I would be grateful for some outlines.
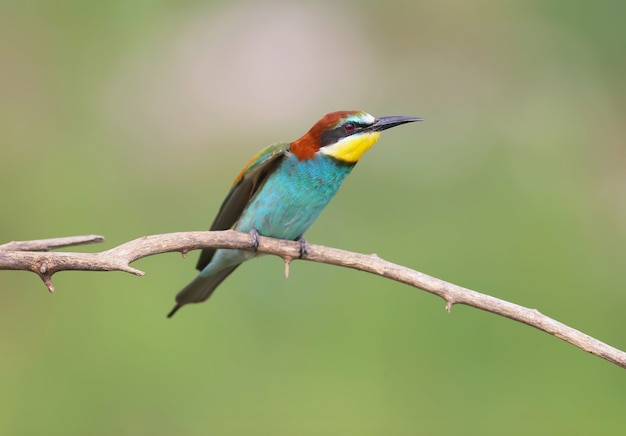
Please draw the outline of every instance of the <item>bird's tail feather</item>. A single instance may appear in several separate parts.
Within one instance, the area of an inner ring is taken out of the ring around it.
[[[168,313],[167,317],[170,318],[183,306],[190,303],[196,303],[204,301],[208,299],[219,284],[239,266],[239,264],[224,269],[207,277],[199,275],[176,295],[176,304],[172,310]]]

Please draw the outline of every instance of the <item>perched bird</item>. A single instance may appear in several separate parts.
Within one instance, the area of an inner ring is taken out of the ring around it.
[[[381,131],[403,124],[423,120],[417,117],[401,116],[376,117],[361,111],[339,111],[327,114],[320,120],[302,137],[294,142],[274,144],[264,149],[250,160],[235,180],[209,230],[221,230],[232,229],[243,232],[250,232],[253,244],[258,244],[258,235],[288,240],[298,240],[301,244],[301,254],[306,254],[306,242],[302,235],[313,223],[338,190],[343,181],[361,157],[379,138]],[[256,256],[257,252],[229,249],[205,249],[201,253],[197,266],[201,273],[176,295],[176,304],[167,317],[173,316],[184,304],[203,302],[208,299],[219,284],[243,262]]]

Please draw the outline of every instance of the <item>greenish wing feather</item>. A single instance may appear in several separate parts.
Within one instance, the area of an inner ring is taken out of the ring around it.
[[[235,180],[231,189],[221,206],[210,228],[211,231],[216,230],[226,230],[231,228],[236,224],[247,205],[259,190],[267,178],[277,167],[289,146],[289,143],[280,143],[269,146],[262,150],[250,160]],[[216,249],[203,249],[196,267],[200,271],[204,269],[214,256]]]

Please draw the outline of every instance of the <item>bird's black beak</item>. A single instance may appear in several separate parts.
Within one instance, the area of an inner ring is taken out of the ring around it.
[[[423,121],[423,118],[407,116],[388,116],[384,117],[377,118],[375,122],[369,128],[370,130],[375,131],[382,131],[403,124],[412,122]]]

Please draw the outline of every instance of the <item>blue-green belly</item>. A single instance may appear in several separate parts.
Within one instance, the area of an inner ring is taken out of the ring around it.
[[[293,240],[299,237],[309,228],[336,193],[344,179],[355,165],[341,163],[330,157],[322,155],[300,162],[294,155],[288,153],[280,166],[269,177],[261,189],[245,210],[235,228],[240,231],[248,232],[255,228],[261,235],[283,239]]]

